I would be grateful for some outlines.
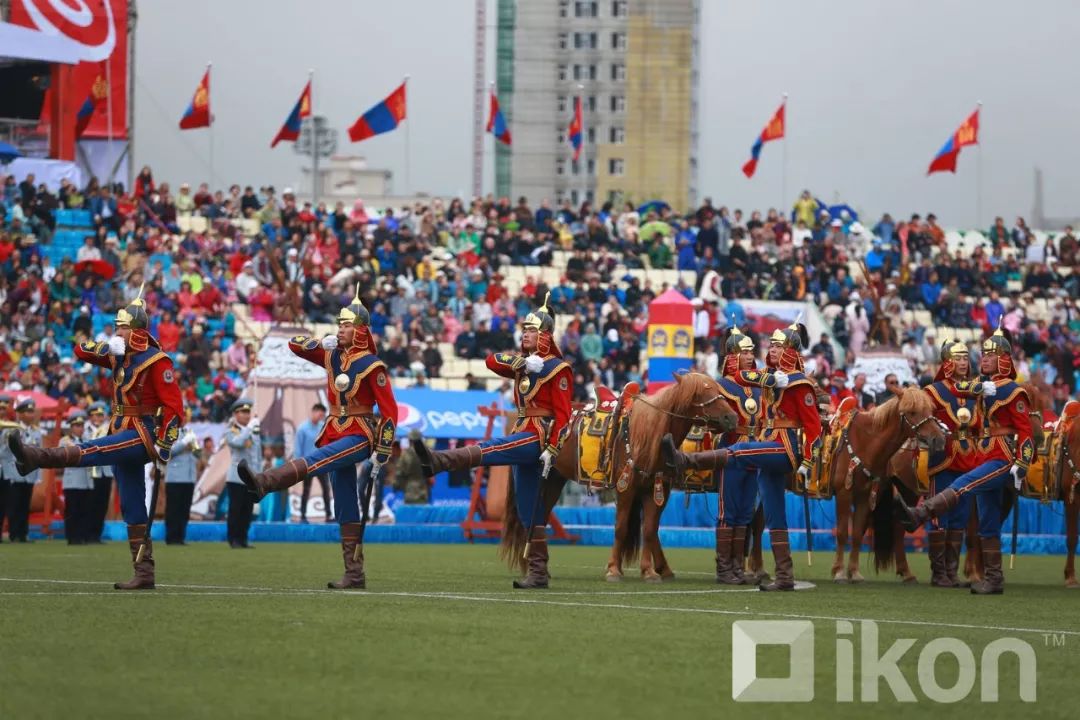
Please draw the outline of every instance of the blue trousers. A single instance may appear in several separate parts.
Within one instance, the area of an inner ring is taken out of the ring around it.
[[[151,459],[137,431],[133,429],[129,429],[78,445],[82,451],[79,467],[111,466],[113,475],[117,480],[123,518],[126,524],[146,524],[148,519],[146,500],[145,466]]]
[[[764,510],[766,526],[771,530],[787,530],[785,498],[788,477],[794,470],[783,445],[778,442],[745,442],[733,445],[728,448],[733,454],[728,460],[724,470],[727,482],[733,482],[745,487],[745,475],[756,476]],[[753,494],[747,491],[739,503],[740,509],[748,502],[752,513],[753,505]]]
[[[362,495],[357,476],[357,465],[370,457],[370,444],[365,435],[350,435],[338,439],[317,449],[302,458],[307,464],[309,478],[324,474],[330,474],[336,518],[339,524],[360,522],[362,518]]]
[[[546,526],[546,518],[543,509],[538,502],[542,490],[540,458],[542,451],[539,436],[531,432],[521,432],[506,437],[489,440],[479,444],[482,455],[480,464],[484,466],[512,465],[517,513],[523,525],[528,526],[531,521],[534,526]]]
[[[966,530],[970,504],[968,494],[961,494],[958,505],[946,515],[936,519],[936,527],[945,530]],[[943,470],[933,477],[931,481],[931,495],[937,494],[954,483],[963,473],[952,470]]]
[[[950,486],[955,491],[962,497],[969,494],[975,495],[978,509],[980,537],[1000,537],[1001,528],[1002,490],[1013,479],[1010,471],[1011,463],[1003,460],[990,460],[957,478]]]
[[[717,527],[730,528],[746,526],[750,524],[755,509],[758,489],[758,473],[753,471],[729,472],[730,465],[715,472],[715,477],[718,487],[718,505]]]

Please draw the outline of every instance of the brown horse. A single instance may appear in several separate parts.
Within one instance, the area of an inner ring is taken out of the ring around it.
[[[929,395],[921,389],[907,388],[900,395],[868,412],[858,412],[848,426],[846,437],[841,437],[832,466],[832,481],[836,502],[836,552],[831,571],[835,583],[857,583],[865,581],[859,570],[859,557],[864,536],[870,524],[871,512],[876,514],[884,496],[891,498],[889,475],[889,461],[906,441],[913,438],[926,443],[938,451],[943,450],[946,437],[942,427],[933,417],[934,405]],[[851,548],[846,570],[842,563],[848,540],[849,521],[851,528]]]
[[[642,577],[649,583],[675,577],[663,553],[658,534],[660,516],[669,497],[671,482],[660,454],[660,440],[668,432],[681,444],[693,425],[708,425],[721,432],[728,432],[736,427],[737,415],[724,400],[717,382],[705,374],[689,373],[675,376],[675,382],[651,397],[637,396],[627,410],[629,417],[628,439],[614,437],[610,466],[616,479],[625,471],[628,482],[617,494],[615,539],[607,567],[607,580],[616,581],[622,578],[622,563],[632,562],[640,552]],[[548,515],[558,500],[566,480],[578,476],[578,434],[572,431],[563,444],[544,485],[544,518]],[[511,565],[524,569],[523,551],[526,541],[524,528],[514,508],[511,483],[511,494],[504,517],[502,553]],[[655,479],[660,479],[664,502],[658,506],[653,497]]]
[[[1064,504],[1066,524],[1066,545],[1067,557],[1064,572],[1065,587],[1072,589],[1080,588],[1080,583],[1077,579],[1075,569],[1075,559],[1078,537],[1078,518],[1080,518],[1080,408],[1073,408],[1075,415],[1063,439],[1064,447],[1060,477],[1060,497]],[[1062,417],[1069,415],[1067,407]],[[1067,404],[1074,406],[1078,404],[1074,401]]]
[[[895,563],[896,573],[904,583],[918,582],[908,563],[903,540],[904,532],[900,524],[883,513],[879,521],[875,521],[875,544],[875,558],[877,567],[881,570]],[[919,494],[915,468],[919,448],[909,443],[898,452],[890,462],[889,469],[894,486],[911,506],[918,501]],[[974,582],[982,579],[981,545],[977,533],[978,523],[976,503],[971,503],[970,514],[966,531],[966,553],[964,571],[967,581]],[[1039,385],[1032,383],[1020,383],[1027,392],[1030,404],[1029,417],[1034,441],[1037,447],[1042,447],[1044,433],[1042,420],[1044,411],[1049,408],[1046,392]],[[1075,552],[1076,540],[1076,503],[1070,503],[1067,494],[1060,497],[1065,503],[1067,526],[1067,540],[1072,537],[1071,546]],[[1069,561],[1066,570],[1066,583],[1068,587],[1079,586]],[[1013,495],[1007,492],[1007,499],[1003,512],[1012,507]],[[1063,477],[1062,492],[1067,493],[1066,483]],[[886,533],[886,527],[892,527],[893,533]]]

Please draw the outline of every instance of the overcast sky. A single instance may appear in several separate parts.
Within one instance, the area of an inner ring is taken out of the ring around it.
[[[784,93],[788,93],[787,201],[806,186],[828,202],[838,197],[870,215],[936,211],[946,226],[967,226],[975,221],[979,148],[966,148],[961,155],[957,174],[925,175],[930,159],[980,99],[984,103],[981,128],[984,226],[995,215],[1029,215],[1033,203],[1033,167],[1044,169],[1047,215],[1072,215],[1080,187],[1080,93],[1076,87],[1080,4],[1074,0],[948,0],[832,0],[828,3],[782,0],[754,2],[702,0],[700,189],[717,203],[751,209],[778,204],[781,195],[783,150],[779,142],[765,146],[756,176],[749,181],[739,172],[752,144]],[[473,6],[472,0],[310,0],[306,3],[188,0],[184,3],[140,2],[136,53],[136,164],[152,164],[157,178],[198,182],[209,175],[207,130],[179,132],[176,125],[208,61],[213,61],[214,165],[218,182],[293,184],[300,180],[300,160],[288,145],[268,146],[297,98],[310,67],[316,69],[315,106],[340,130],[338,154],[366,155],[371,165],[394,170],[396,189],[448,194],[467,193],[471,185]],[[404,187],[405,128],[352,146],[344,130],[365,110],[390,91],[409,73],[410,188]],[[488,68],[494,70],[494,33],[489,28]],[[495,23],[494,0],[489,0],[489,26]]]

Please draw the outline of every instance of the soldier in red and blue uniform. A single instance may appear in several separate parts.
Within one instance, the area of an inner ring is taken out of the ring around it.
[[[1028,411],[1031,404],[1026,392],[1016,381],[1009,340],[1000,328],[983,342],[980,369],[982,382],[993,384],[994,390],[984,389],[981,394],[984,410],[980,415],[978,447],[979,466],[960,476],[949,486],[914,509],[910,508],[900,498],[898,507],[906,528],[911,531],[932,517],[940,518],[957,506],[964,495],[975,495],[978,507],[979,527],[984,567],[984,580],[971,585],[971,593],[979,595],[1002,594],[1004,590],[1001,551],[1002,494],[1011,478],[1016,489],[1020,487],[1034,457],[1035,448]]]
[[[23,446],[14,432],[8,442],[20,472],[24,473],[40,468],[111,466],[118,483],[122,515],[127,526],[127,533],[134,569],[133,580],[113,585],[119,590],[150,589],[155,588],[155,566],[151,540],[146,535],[148,518],[146,502],[145,464],[153,461],[162,475],[184,419],[182,396],[176,380],[172,361],[148,331],[149,321],[140,290],[139,296],[116,314],[117,334],[105,342],[85,342],[74,349],[79,359],[110,371],[114,382],[110,434],[88,442],[51,448]]]
[[[305,479],[323,474],[331,474],[336,515],[340,528],[342,552],[345,571],[341,582],[328,582],[330,589],[364,589],[366,585],[362,539],[363,523],[362,494],[357,477],[357,465],[370,458],[372,463],[371,483],[375,481],[391,454],[398,417],[398,409],[391,385],[389,372],[377,354],[377,349],[369,328],[370,315],[359,298],[359,284],[353,302],[339,311],[337,333],[319,340],[301,335],[290,339],[289,348],[294,354],[325,369],[328,381],[327,396],[330,404],[328,418],[315,443],[316,449],[309,454],[262,473],[256,473],[242,460],[236,469],[242,482],[260,499],[267,493],[285,489]],[[377,404],[381,418],[376,420],[373,409]]]
[[[422,442],[414,444],[424,473],[428,477],[440,472],[461,470],[479,466],[513,466],[516,511],[529,538],[526,578],[514,581],[514,587],[521,589],[545,588],[549,585],[547,537],[547,504],[543,499],[546,489],[565,480],[548,477],[571,417],[572,368],[563,358],[553,337],[554,319],[546,302],[541,308],[527,315],[523,322],[520,353],[495,353],[487,358],[486,364],[491,371],[513,381],[518,415],[510,435],[471,446],[444,451],[430,451]]]
[[[969,350],[965,343],[953,339],[944,341],[941,351],[941,364],[933,383],[925,388],[935,406],[934,416],[949,431],[948,440],[944,452],[932,453],[929,459],[930,493],[935,494],[950,486],[962,475],[975,469],[981,462],[976,444],[981,419],[979,398],[984,389],[992,396],[996,389],[993,384],[970,380],[971,371]],[[969,587],[959,579],[959,559],[970,507],[966,495],[961,495],[955,507],[941,516],[933,519],[927,529],[929,558],[932,572],[931,586],[947,588]]]
[[[761,441],[750,441],[711,451],[687,454],[676,449],[670,435],[665,436],[662,446],[666,462],[680,474],[687,469],[724,469],[725,482],[744,483],[746,475],[757,476],[776,566],[775,580],[758,588],[763,591],[794,591],[794,580],[786,517],[785,491],[789,474],[796,471],[805,483],[821,443],[821,423],[813,381],[804,374],[801,350],[807,343],[806,328],[799,322],[772,333],[767,361],[770,372],[761,378],[766,416],[766,422]]]

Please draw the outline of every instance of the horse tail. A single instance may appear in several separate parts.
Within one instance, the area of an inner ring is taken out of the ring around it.
[[[895,537],[894,529],[895,523],[894,514],[893,477],[886,477],[881,480],[876,505],[872,513],[874,556],[875,572],[890,569],[894,563]]]
[[[511,570],[517,570],[523,573],[527,570],[524,554],[525,547],[528,539],[524,525],[517,512],[514,485],[512,480],[508,485],[508,491],[505,510],[503,514],[503,525],[499,551],[500,558],[504,560]]]
[[[626,541],[621,545],[620,560],[624,566],[632,564],[638,559],[642,546],[642,527],[644,514],[643,501],[644,490],[636,484],[632,484],[629,489],[631,506],[628,515],[628,526],[626,532]]]

